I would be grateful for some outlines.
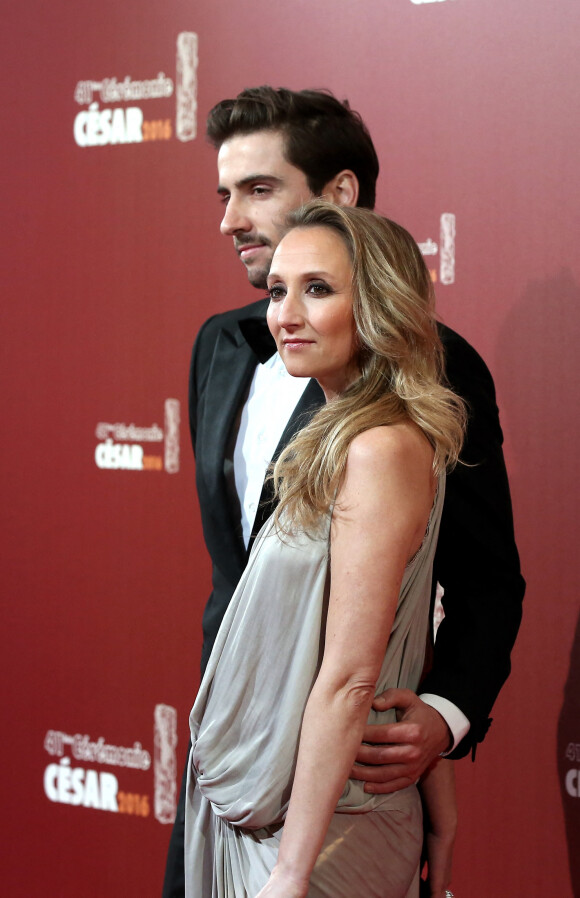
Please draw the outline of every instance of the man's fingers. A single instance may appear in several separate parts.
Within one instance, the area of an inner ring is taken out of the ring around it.
[[[405,765],[415,763],[420,760],[421,753],[414,746],[407,744],[375,745],[363,744],[359,748],[356,756],[356,760],[359,764],[368,765],[394,765],[398,764]]]
[[[390,688],[375,698],[373,702],[373,707],[375,710],[382,711],[392,708],[396,708],[400,710],[405,710],[412,706],[418,699],[417,695],[409,689]]]
[[[365,780],[364,792],[374,794],[389,794],[409,786],[415,781],[400,772],[405,769],[400,767],[397,773],[397,765],[392,765],[388,768],[376,768],[374,775],[381,778],[373,779],[367,778],[373,776],[373,768],[360,767],[355,765],[351,772],[351,777],[355,779]],[[385,771],[388,770],[389,776],[394,775],[394,779],[385,780]]]
[[[390,784],[393,781],[397,781],[402,779],[409,780],[410,777],[408,768],[404,765],[393,764],[386,767],[359,765],[355,763],[351,771],[351,777],[370,783],[386,783]]]
[[[389,794],[400,790],[413,784],[413,781],[406,777],[387,783],[365,783],[364,789],[365,793],[376,794]]]
[[[420,727],[414,723],[399,722],[401,723],[382,724],[374,725],[372,724],[366,725],[363,734],[363,742],[375,744],[417,744],[421,738],[421,732]]]

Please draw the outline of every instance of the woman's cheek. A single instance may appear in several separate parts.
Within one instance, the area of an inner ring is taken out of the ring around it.
[[[277,318],[276,309],[271,302],[268,308],[266,317],[267,321],[267,324],[272,335],[275,340],[279,331],[277,322]]]

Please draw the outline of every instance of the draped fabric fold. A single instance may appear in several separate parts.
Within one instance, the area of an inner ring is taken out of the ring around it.
[[[249,562],[227,610],[190,717],[192,740],[188,785],[185,850],[186,898],[254,898],[266,881],[276,859],[293,780],[303,712],[323,656],[325,623],[330,587],[329,542],[331,515],[326,515],[316,535],[278,535],[271,518],[258,535]],[[422,836],[420,804],[415,786],[385,797],[365,794],[362,782],[348,779],[312,878],[309,896],[335,898],[404,898],[416,894],[419,856]],[[419,685],[427,639],[432,567],[444,494],[444,481],[441,477],[424,542],[405,570],[394,622],[377,686],[377,693],[391,686],[415,688]],[[393,721],[393,711],[380,714],[372,710],[369,723]]]

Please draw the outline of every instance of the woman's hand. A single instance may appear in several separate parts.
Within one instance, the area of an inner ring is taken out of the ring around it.
[[[261,889],[256,898],[305,898],[308,891],[308,881],[298,880],[290,875],[282,873],[278,867],[274,867],[268,881],[265,886]]]

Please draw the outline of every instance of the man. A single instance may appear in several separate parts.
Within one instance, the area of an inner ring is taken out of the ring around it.
[[[438,755],[453,750],[450,757],[461,757],[483,739],[490,723],[488,714],[510,669],[510,653],[519,626],[524,586],[514,540],[510,498],[501,447],[502,439],[492,378],[480,357],[460,336],[441,325],[449,382],[468,403],[470,418],[463,458],[466,462],[449,476],[433,579],[443,585],[445,618],[439,629],[431,670],[424,681],[420,698],[407,690],[391,690],[376,701],[376,708],[397,707],[400,722],[367,729],[360,749],[353,775],[366,781],[368,791],[389,792],[412,784]],[[205,610],[202,665],[204,669],[222,617],[245,565],[252,540],[272,508],[272,495],[263,483],[266,467],[324,399],[315,381],[302,382],[287,375],[265,326],[266,298],[255,303],[211,318],[202,328],[194,346],[190,385],[190,421],[204,536],[213,563],[213,590]],[[253,286],[264,290],[272,256],[281,236],[285,213],[320,194],[339,204],[373,207],[379,167],[372,141],[359,116],[326,92],[261,88],[243,91],[236,99],[223,101],[210,112],[207,135],[218,150],[219,193],[226,207],[220,231],[231,238]],[[163,896],[183,895],[182,799],[173,835]]]

